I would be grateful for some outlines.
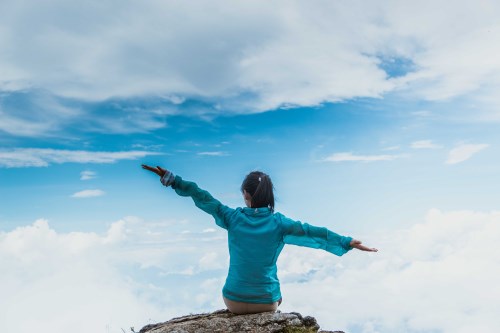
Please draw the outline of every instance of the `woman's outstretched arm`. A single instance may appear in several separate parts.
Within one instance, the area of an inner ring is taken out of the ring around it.
[[[217,225],[225,229],[228,229],[228,217],[234,210],[224,205],[212,196],[209,192],[198,187],[196,183],[184,180],[179,176],[175,176],[169,171],[159,166],[153,167],[143,164],[142,168],[157,174],[161,178],[163,185],[172,187],[178,195],[191,197],[197,207],[214,217]]]
[[[364,251],[377,252],[377,249],[368,247],[361,245],[361,241],[345,236],[340,235],[324,227],[318,227],[290,219],[281,214],[278,213],[283,227],[284,236],[283,239],[285,243],[295,245],[321,249],[339,256],[341,256],[347,252],[354,248]]]

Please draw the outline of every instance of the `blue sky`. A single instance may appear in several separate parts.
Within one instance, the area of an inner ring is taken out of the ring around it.
[[[325,329],[341,329],[351,332],[460,332],[472,328],[492,333],[500,324],[494,315],[499,294],[493,290],[499,277],[499,212],[500,101],[497,92],[500,87],[499,6],[494,1],[469,2],[404,2],[322,1],[314,5],[296,0],[272,9],[264,2],[226,4],[221,1],[188,5],[182,2],[88,2],[80,6],[56,1],[47,4],[6,2],[0,6],[0,106],[0,262],[7,272],[1,279],[0,319],[10,331],[27,332],[45,325],[56,333],[78,324],[82,331],[116,332],[192,312],[213,310],[223,307],[220,295],[227,267],[226,235],[188,200],[161,186],[159,180],[139,167],[141,163],[163,166],[189,180],[193,180],[229,206],[241,206],[240,183],[249,171],[260,169],[270,174],[276,187],[277,210],[290,217],[362,239],[366,244],[380,248],[377,254],[353,253],[338,259],[320,251],[291,247],[284,250],[278,266],[285,300],[281,309],[315,316]],[[30,317],[20,328],[20,318]]]
[[[37,148],[38,152],[25,152],[17,167],[4,166],[1,170],[3,180],[2,195],[8,203],[1,216],[9,228],[40,217],[48,218],[53,226],[65,230],[105,230],[108,223],[128,214],[159,219],[164,211],[156,211],[155,207],[167,204],[163,188],[159,187],[156,179],[139,168],[140,163],[162,165],[187,178],[196,180],[215,193],[225,196],[235,206],[242,204],[238,191],[241,180],[248,171],[258,169],[267,170],[275,179],[280,206],[297,211],[313,211],[311,218],[326,220],[330,217],[321,208],[326,204],[336,207],[335,219],[362,229],[376,222],[381,229],[409,225],[408,216],[421,215],[434,204],[447,209],[494,209],[496,188],[492,185],[499,175],[490,165],[495,165],[498,156],[495,147],[497,126],[493,123],[474,123],[452,120],[440,114],[440,109],[453,108],[449,103],[412,103],[400,109],[396,105],[403,102],[391,96],[386,99],[365,99],[305,108],[284,109],[255,114],[212,116],[208,119],[179,115],[163,117],[164,127],[144,133],[110,134],[72,128],[45,139],[4,136],[15,143],[18,156],[25,149]],[[70,157],[61,157],[61,163],[45,154],[49,150],[80,155],[102,154],[110,157],[110,161],[90,163],[85,159],[80,163],[71,162]],[[465,161],[447,164],[451,149],[473,145],[480,150]],[[120,103],[125,107],[146,102],[112,101],[93,106],[96,113],[104,112]],[[86,190],[98,191],[95,197],[75,198],[74,194]],[[46,165],[35,168],[26,156],[37,157]],[[30,202],[30,210],[18,211],[23,202]],[[179,218],[191,209],[185,208],[175,212]],[[130,154],[123,159],[111,155],[121,152]],[[356,207],[363,206],[369,214],[360,212]],[[73,222],[70,228],[66,222],[68,218]],[[468,190],[451,192],[451,188]],[[83,121],[79,126],[84,129],[87,124]],[[349,156],[359,158],[350,162]],[[419,114],[423,107],[427,113]],[[394,205],[400,208],[394,213]]]

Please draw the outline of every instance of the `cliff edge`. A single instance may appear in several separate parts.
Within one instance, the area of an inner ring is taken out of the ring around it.
[[[241,315],[235,315],[227,310],[219,310],[214,312],[205,314],[194,314],[176,318],[170,320],[162,323],[152,324],[146,326],[141,329],[139,333],[227,333],[240,333],[244,332],[261,333],[345,333],[340,331],[319,331],[319,326],[315,318],[308,316],[303,317],[301,314],[293,312],[289,313],[273,312],[267,312],[255,314]]]

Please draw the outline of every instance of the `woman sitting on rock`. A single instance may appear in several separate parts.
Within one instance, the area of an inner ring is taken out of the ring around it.
[[[191,197],[197,207],[214,217],[216,224],[228,231],[228,243],[230,258],[230,264],[227,278],[222,291],[224,301],[229,311],[238,314],[256,313],[276,310],[282,299],[276,264],[279,255],[285,244],[291,244],[313,248],[322,249],[339,256],[354,248],[364,251],[377,252],[376,248],[369,248],[361,244],[361,241],[337,234],[323,227],[317,227],[290,219],[279,213],[274,211],[274,200],[273,185],[269,176],[263,172],[255,171],[248,174],[241,185],[241,189],[246,207],[233,209],[224,205],[213,197],[210,193],[199,188],[195,182],[186,181],[167,170],[160,167],[155,168],[147,165],[141,165],[145,169],[153,172],[160,176],[163,185],[172,187],[178,195]]]

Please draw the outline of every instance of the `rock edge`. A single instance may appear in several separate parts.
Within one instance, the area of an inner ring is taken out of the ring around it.
[[[303,317],[300,313],[293,312],[289,313],[275,312],[267,312],[255,314],[239,315],[233,314],[227,310],[219,310],[211,313],[201,314],[193,314],[172,319],[168,321],[161,323],[147,325],[142,328],[139,333],[241,333],[245,332],[252,333],[345,333],[341,331],[319,331],[319,325],[314,317],[307,316]]]

